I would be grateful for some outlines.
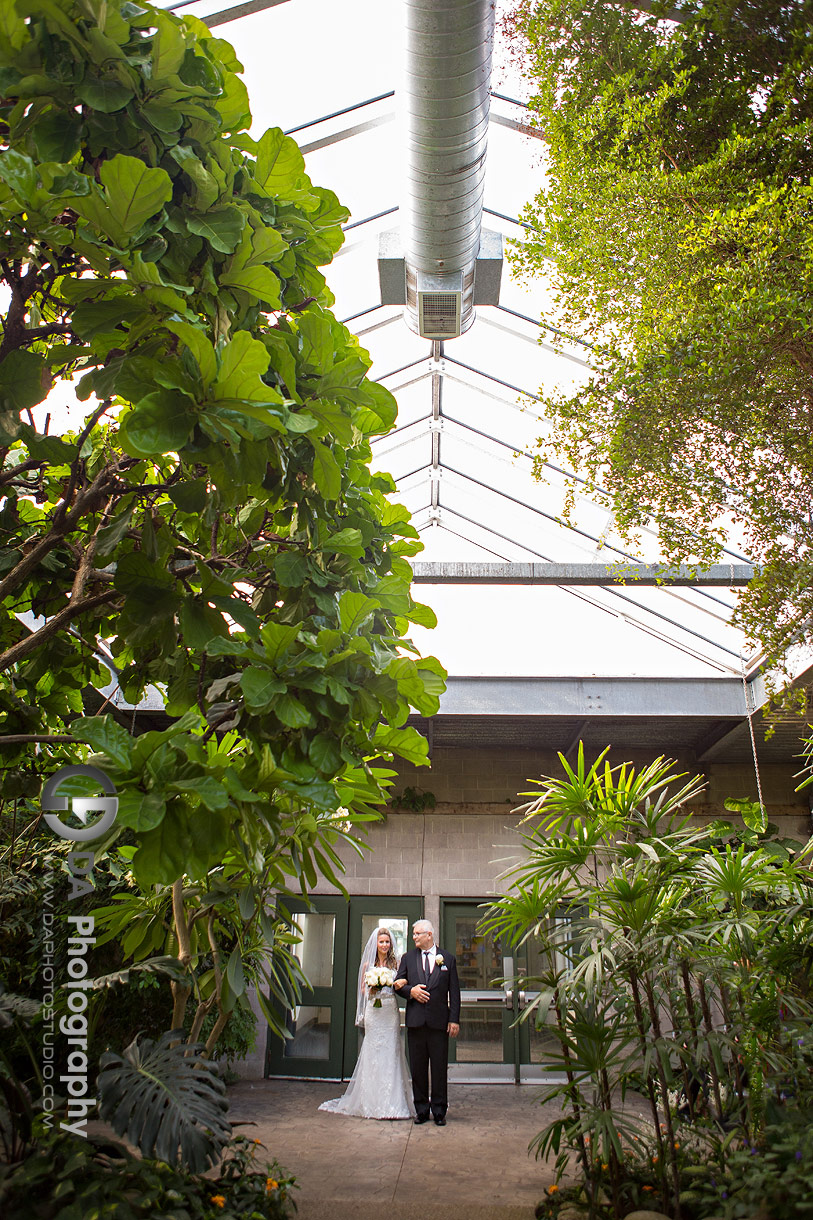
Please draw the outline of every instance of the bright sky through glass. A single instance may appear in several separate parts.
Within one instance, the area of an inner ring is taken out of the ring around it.
[[[427,547],[421,560],[615,562],[631,551],[616,535],[607,511],[579,496],[572,519],[579,533],[558,523],[564,500],[564,478],[552,469],[537,483],[526,455],[546,429],[531,398],[521,400],[513,386],[528,391],[570,385],[587,375],[587,349],[570,344],[558,355],[536,325],[504,310],[539,319],[546,310],[546,286],[517,284],[505,262],[500,308],[481,308],[469,334],[445,344],[439,521],[430,516],[431,394],[430,343],[407,330],[398,307],[384,307],[348,323],[374,357],[373,373],[399,397],[399,431],[375,444],[375,465],[398,478],[400,499],[410,508]],[[726,622],[736,595],[728,590],[476,587],[443,588],[419,585],[415,596],[435,606],[440,624],[434,633],[416,629],[412,636],[423,651],[437,654],[452,674],[725,675],[739,673],[741,638]],[[244,67],[257,136],[270,125],[289,130],[399,87],[401,0],[356,0],[345,6],[330,0],[288,0],[268,10],[218,26],[214,32],[232,43]],[[377,258],[379,233],[398,226],[398,213],[357,224],[399,203],[401,154],[398,123],[391,119],[396,100],[388,97],[370,106],[294,133],[306,153],[308,172],[316,183],[334,190],[352,212],[346,245],[327,272],[340,319],[379,305]],[[542,141],[491,121],[485,207],[513,218],[544,182]],[[527,95],[498,40],[492,89],[516,99]],[[486,212],[483,223],[510,238],[522,238],[519,225]],[[522,121],[526,112],[506,101],[493,100],[491,116]],[[656,538],[644,534],[636,557],[651,562],[658,558]],[[203,17],[225,6],[214,0],[182,9]],[[369,129],[325,144],[343,130],[367,123]],[[497,23],[509,6],[497,3]]]

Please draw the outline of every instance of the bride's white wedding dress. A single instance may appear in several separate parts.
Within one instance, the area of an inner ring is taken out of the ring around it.
[[[384,987],[380,991],[381,1007],[375,1007],[373,999],[368,997],[364,1011],[364,1036],[358,1060],[344,1095],[340,1098],[324,1102],[318,1109],[350,1116],[374,1119],[407,1119],[415,1116],[411,1087],[400,1030],[399,1009],[392,988]]]

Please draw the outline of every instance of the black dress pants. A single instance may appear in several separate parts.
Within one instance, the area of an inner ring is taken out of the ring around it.
[[[434,1118],[445,1117],[448,1103],[447,1094],[448,1034],[445,1028],[437,1029],[424,1026],[407,1027],[407,1033],[414,1102],[418,1117],[428,1117],[430,1110]],[[431,1095],[430,1090],[430,1073],[431,1077]]]

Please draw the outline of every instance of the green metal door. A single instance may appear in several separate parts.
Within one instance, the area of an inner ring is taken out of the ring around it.
[[[311,986],[302,996],[300,1005],[286,1013],[286,1024],[291,1037],[285,1041],[269,1033],[266,1057],[266,1075],[326,1078],[341,1078],[344,1044],[345,982],[347,966],[347,932],[349,916],[348,904],[342,897],[326,897],[313,900],[311,906],[286,899],[285,906],[299,929],[301,938],[295,952]]]
[[[537,1079],[546,1052],[553,1044],[545,1027],[537,1029],[533,1021],[517,1022],[518,1015],[536,993],[519,992],[499,981],[517,975],[535,974],[537,964],[529,961],[527,947],[523,947],[514,955],[493,936],[479,934],[478,925],[484,913],[482,904],[447,900],[442,902],[441,920],[442,930],[441,944],[456,954],[462,997],[461,1025],[459,1037],[450,1041],[450,1062],[460,1066],[455,1079],[465,1079],[465,1064],[470,1078],[519,1081]]]
[[[355,1024],[357,979],[364,945],[377,926],[384,925],[392,931],[398,955],[411,945],[411,924],[423,915],[423,903],[421,897],[393,897],[314,897],[310,908],[293,900],[286,903],[300,930],[301,940],[295,951],[312,985],[299,1006],[286,1014],[286,1023],[292,1037],[284,1042],[269,1034],[266,1064],[266,1075],[346,1080],[352,1073],[358,1054],[361,1035]]]
[[[345,1003],[345,1046],[343,1078],[347,1079],[352,1073],[360,1048],[360,1032],[355,1025],[357,979],[364,945],[377,926],[386,926],[392,931],[398,958],[407,949],[412,947],[411,925],[423,915],[423,899],[416,897],[352,897],[349,904],[347,980]],[[401,1021],[403,1027],[404,1007],[401,1004]]]

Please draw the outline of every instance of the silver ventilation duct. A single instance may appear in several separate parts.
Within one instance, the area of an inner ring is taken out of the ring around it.
[[[463,333],[474,321],[475,273],[480,245],[490,94],[491,59],[494,28],[494,0],[405,0],[406,66],[402,101],[406,143],[406,197],[402,209],[406,218],[402,230],[407,318],[410,328],[430,339],[453,338]]]

